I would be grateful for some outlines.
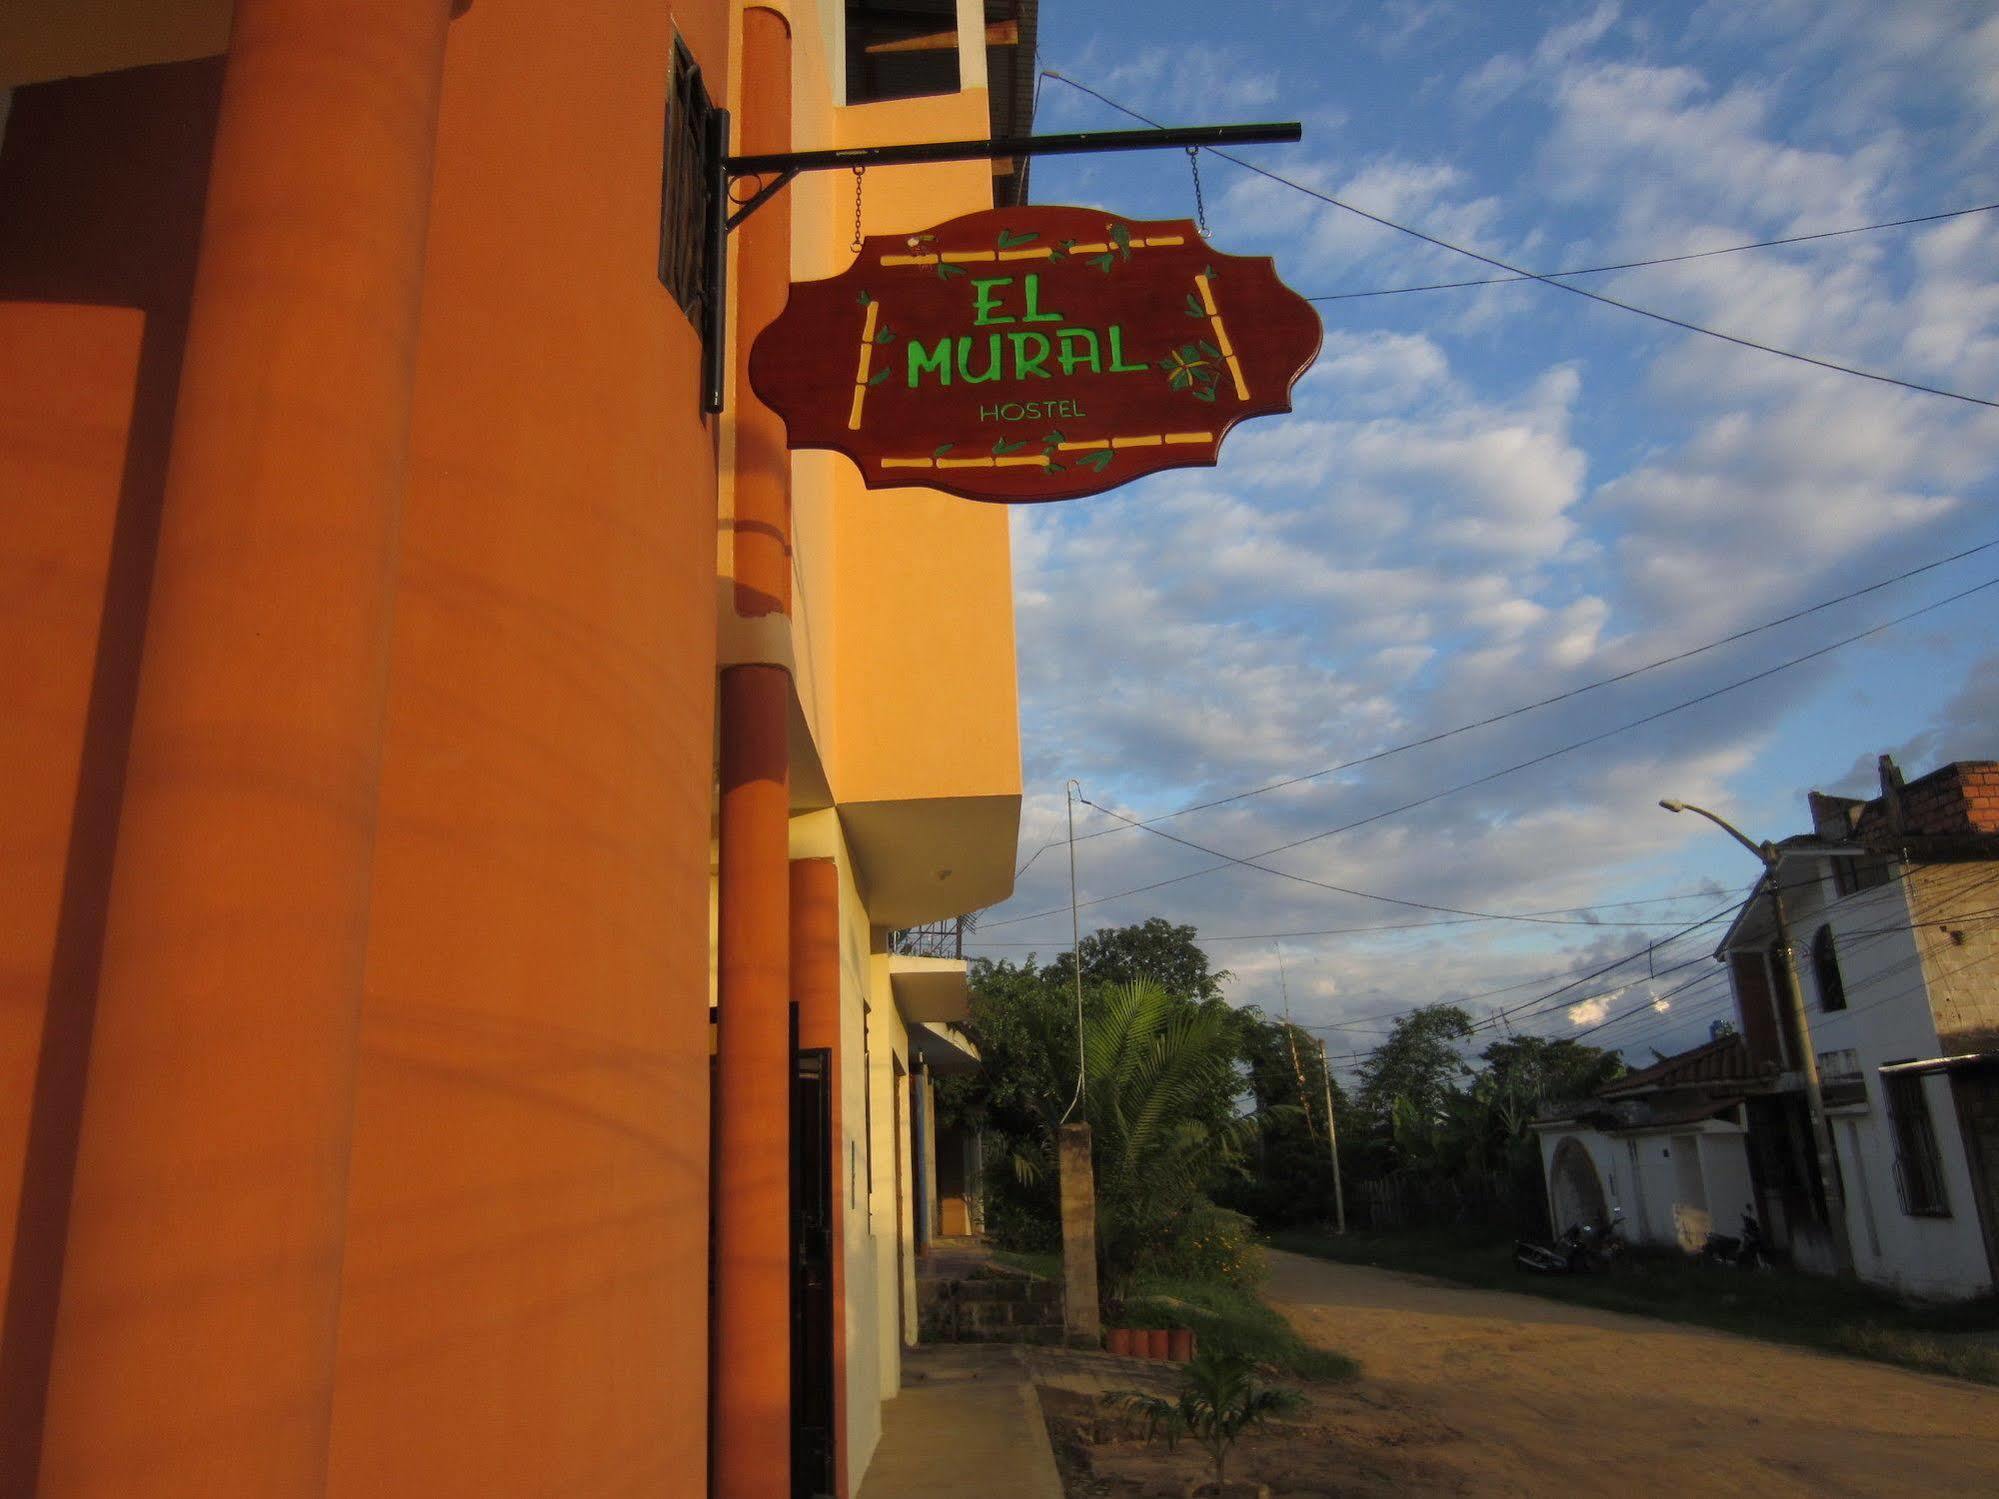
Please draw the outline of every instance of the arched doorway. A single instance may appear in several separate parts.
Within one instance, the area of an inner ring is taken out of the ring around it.
[[[1577,1224],[1608,1225],[1609,1217],[1606,1197],[1598,1174],[1586,1148],[1575,1136],[1567,1136],[1559,1142],[1553,1154],[1549,1172],[1549,1191],[1554,1230],[1558,1234]]]

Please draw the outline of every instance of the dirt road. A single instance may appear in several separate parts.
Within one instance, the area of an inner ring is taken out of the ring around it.
[[[1366,1372],[1351,1396],[1399,1419],[1382,1426],[1379,1477],[1402,1468],[1399,1493],[1695,1495],[1991,1495],[1999,1492],[1999,1391],[1888,1367],[1522,1295],[1457,1287],[1433,1280],[1272,1252],[1270,1295],[1310,1340],[1358,1356]]]

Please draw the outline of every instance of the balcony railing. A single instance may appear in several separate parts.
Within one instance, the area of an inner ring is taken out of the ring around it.
[[[895,955],[940,958],[963,960],[965,935],[976,928],[976,916],[962,916],[948,920],[892,931],[889,940],[889,951]]]

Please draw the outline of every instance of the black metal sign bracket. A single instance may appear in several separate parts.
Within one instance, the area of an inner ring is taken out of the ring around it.
[[[802,172],[1136,150],[1177,149],[1296,142],[1303,137],[1297,122],[1087,132],[747,155],[729,155],[729,116],[717,109],[706,143],[707,214],[706,241],[708,248],[703,304],[703,410],[711,415],[722,411],[726,371],[726,283],[727,235]],[[736,183],[759,178],[755,191],[740,203],[732,197]]]

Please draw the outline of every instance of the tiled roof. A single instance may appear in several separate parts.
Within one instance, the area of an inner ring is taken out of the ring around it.
[[[1647,1068],[1628,1074],[1599,1090],[1597,1096],[1606,1100],[1627,1097],[1637,1093],[1760,1081],[1750,1061],[1746,1045],[1740,1036],[1730,1035],[1664,1059]]]

